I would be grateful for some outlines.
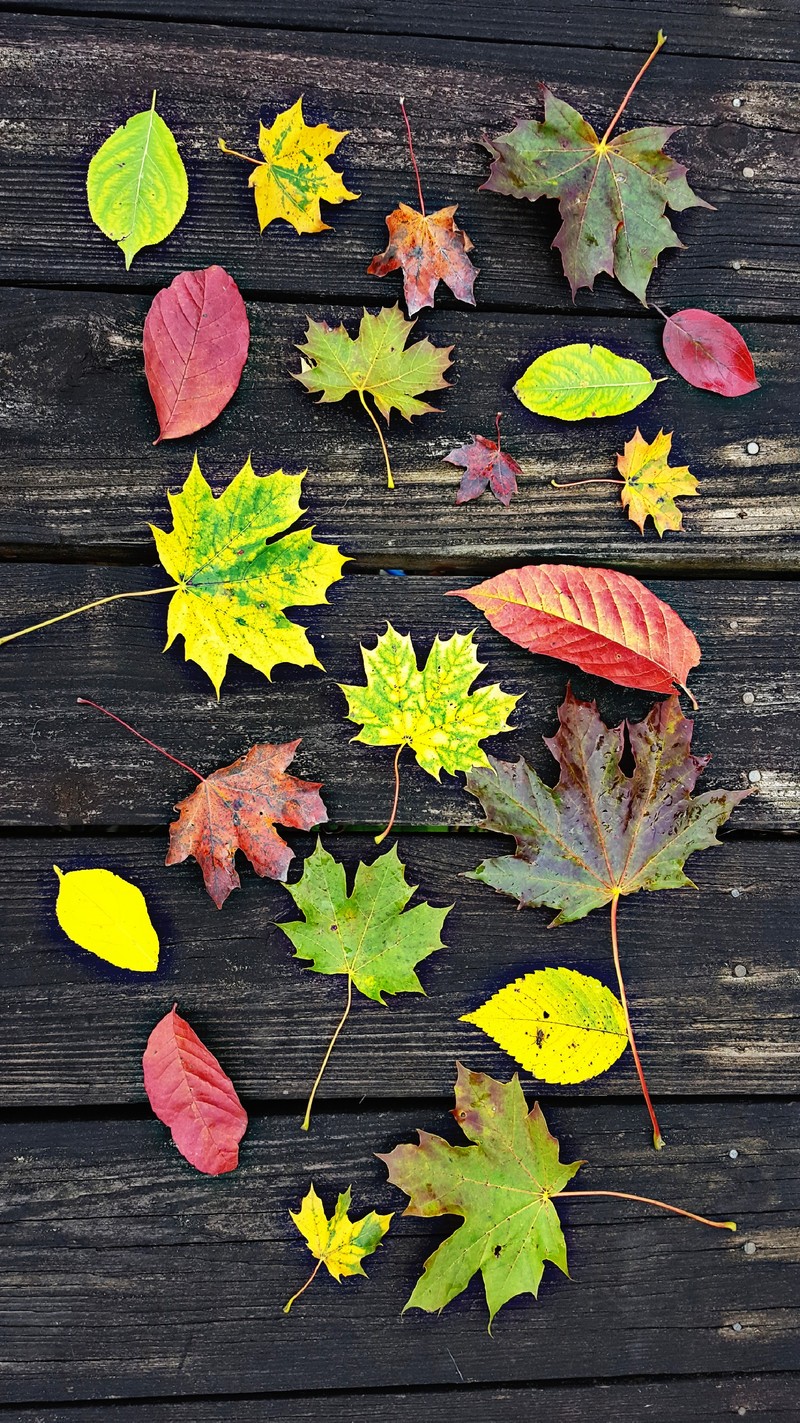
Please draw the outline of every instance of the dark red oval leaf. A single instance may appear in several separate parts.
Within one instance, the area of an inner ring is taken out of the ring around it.
[[[214,1055],[208,1050],[188,1023],[180,1017],[174,1005],[151,1032],[143,1057],[144,1086],[155,1115],[170,1128],[175,1145],[189,1163],[205,1174],[218,1175],[235,1169],[238,1164],[238,1145],[247,1127],[248,1118],[232,1083]]]
[[[727,397],[738,397],[759,388],[752,357],[742,336],[734,326],[720,317],[702,309],[686,309],[667,318],[663,334],[663,344],[666,356],[673,368],[691,385]]]
[[[144,323],[143,346],[145,372],[159,422],[158,441],[190,435],[210,424],[228,404],[239,384],[249,347],[249,324],[244,302],[233,278],[218,265],[204,270],[182,272],[155,296]]]

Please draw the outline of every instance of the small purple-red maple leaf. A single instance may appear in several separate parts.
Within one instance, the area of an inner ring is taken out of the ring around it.
[[[454,449],[443,458],[447,461],[465,470],[455,501],[457,505],[479,497],[489,485],[497,498],[506,508],[517,491],[517,477],[523,473],[518,463],[500,448],[499,414],[497,420],[497,442],[478,434],[472,436],[472,443]]]

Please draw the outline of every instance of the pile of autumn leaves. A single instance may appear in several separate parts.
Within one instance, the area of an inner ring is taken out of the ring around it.
[[[637,1050],[620,965],[617,932],[618,900],[632,892],[690,885],[682,867],[689,854],[709,846],[745,791],[692,792],[706,761],[691,754],[692,727],[678,704],[701,649],[679,616],[636,579],[607,569],[541,565],[507,571],[459,594],[480,610],[499,633],[532,652],[559,658],[620,685],[666,694],[641,723],[606,728],[595,707],[567,694],[550,748],[559,766],[559,782],[549,788],[523,759],[514,764],[487,757],[481,741],[505,731],[518,698],[495,685],[472,687],[482,670],[471,634],[436,639],[422,667],[411,639],[390,627],[364,655],[365,683],[340,686],[360,742],[395,749],[395,804],[380,843],[391,830],[399,793],[399,759],[405,747],[432,777],[460,772],[485,809],[485,828],[514,837],[515,853],[484,860],[473,876],[524,905],[547,905],[561,925],[607,905],[619,997],[599,981],[563,967],[531,971],[466,1015],[530,1072],[546,1082],[580,1082],[604,1072],[630,1044],[658,1147],[663,1143]],[[301,477],[255,474],[249,461],[216,498],[195,460],[182,492],[169,496],[173,529],[153,529],[159,558],[171,580],[167,647],[178,635],[219,694],[231,654],[269,676],[277,663],[321,667],[307,632],[286,615],[286,608],[323,603],[347,559],[299,528]],[[505,1084],[459,1067],[455,1115],[472,1145],[465,1151],[428,1134],[386,1156],[390,1179],[409,1196],[412,1215],[462,1215],[464,1223],[429,1258],[409,1304],[437,1311],[481,1272],[491,1315],[515,1294],[537,1291],[546,1259],[566,1271],[566,1247],[554,1204],[581,1163],[562,1164],[538,1106],[529,1114],[517,1077]],[[663,147],[673,130],[659,125],[610,137],[625,102],[601,139],[576,111],[544,89],[544,121],[527,120],[489,145],[493,162],[487,189],[519,198],[558,197],[563,223],[555,242],[574,293],[605,271],[642,300],[660,251],[680,244],[664,212],[703,204]],[[359,868],[349,891],[344,869],[319,843],[288,890],[302,918],[280,925],[300,960],[346,981],[345,1007],[311,1090],[304,1128],[324,1069],[357,991],[381,1004],[386,993],[423,991],[415,970],[442,942],[448,909],[415,904],[395,847]],[[259,875],[285,881],[293,854],[275,826],[309,829],[328,820],[319,785],[289,775],[297,743],[255,745],[235,763],[205,775],[178,761],[198,782],[170,829],[169,865],[194,857],[218,908],[239,883],[234,856],[241,849]],[[144,361],[163,439],[187,436],[215,419],[236,391],[249,347],[248,317],[236,283],[219,267],[181,274],[155,298],[144,325]],[[450,354],[424,339],[407,345],[412,325],[396,307],[363,316],[358,335],[310,320],[297,379],[327,402],[355,393],[379,435],[390,486],[393,472],[377,415],[419,416],[432,409],[419,396],[444,385]],[[174,1007],[152,1031],[144,1056],[145,1088],[186,1160],[210,1175],[234,1169],[247,1120],[233,1082]],[[91,161],[87,182],[92,217],[130,261],[142,246],[165,239],[185,211],[189,183],[174,138],[156,110],[153,106],[113,133]],[[326,161],[344,135],[323,125],[307,127],[299,100],[261,133],[250,179],[262,231],[278,217],[307,234],[324,229],[319,202],[355,199]],[[578,344],[541,353],[514,387],[524,405],[539,414],[571,420],[629,412],[658,384],[642,365],[598,346]],[[154,971],[160,947],[140,890],[105,869],[59,874],[58,921],[77,944],[127,969]],[[420,211],[401,203],[388,217],[389,245],[368,268],[379,277],[401,269],[409,315],[432,304],[439,279],[460,299],[474,304],[470,239],[456,226],[454,206],[427,216],[419,183]],[[730,397],[757,388],[752,360],[738,332],[715,316],[692,310],[665,319],[664,347],[671,364],[695,385]],[[682,525],[675,498],[697,490],[689,469],[669,467],[671,434],[645,441],[638,429],[617,459],[623,504],[640,529],[651,515],[659,534]],[[349,1218],[350,1191],[342,1194],[330,1219],[312,1186],[293,1218],[317,1261],[336,1277],[363,1272],[360,1261],[380,1243],[392,1217]],[[498,439],[479,436],[447,458],[464,469],[458,503],[491,489],[505,505],[515,492],[519,466],[502,450]]]

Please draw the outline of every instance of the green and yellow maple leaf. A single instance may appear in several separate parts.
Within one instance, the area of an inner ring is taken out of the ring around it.
[[[346,188],[342,174],[332,169],[326,161],[349,131],[336,131],[324,123],[311,127],[304,122],[301,97],[288,109],[279,113],[269,128],[261,122],[259,128],[259,145],[264,161],[260,162],[229,148],[223,139],[219,139],[219,147],[224,153],[242,158],[256,165],[249,179],[249,186],[253,189],[261,232],[275,219],[285,220],[300,234],[327,231],[330,225],[321,219],[320,201],[336,204],[360,197]]]
[[[449,386],[443,374],[450,364],[451,347],[438,348],[425,338],[408,347],[406,343],[416,322],[406,320],[397,304],[374,315],[364,310],[357,337],[351,337],[343,325],[333,328],[326,323],[309,319],[305,343],[297,346],[304,358],[302,370],[295,376],[310,393],[320,393],[320,403],[338,402],[349,394],[356,394],[377,431],[385,461],[388,487],[395,488],[387,449],[381,428],[365,397],[370,394],[377,409],[388,422],[393,408],[407,419],[436,411],[434,407],[419,398],[420,393]]]
[[[372,1211],[358,1221],[350,1220],[351,1187],[339,1194],[336,1206],[330,1219],[326,1216],[323,1204],[312,1183],[297,1212],[289,1212],[291,1219],[307,1243],[309,1251],[318,1262],[305,1284],[293,1295],[284,1307],[284,1313],[288,1313],[297,1299],[310,1285],[323,1263],[337,1283],[342,1278],[366,1274],[361,1262],[380,1245],[389,1227],[393,1213],[380,1215]]]
[[[627,508],[629,517],[643,533],[647,517],[651,516],[660,537],[667,529],[676,531],[682,528],[682,513],[674,501],[677,496],[693,496],[697,494],[697,480],[686,466],[672,467],[668,463],[672,442],[672,433],[659,432],[653,441],[647,443],[637,426],[635,434],[625,445],[623,453],[617,455],[617,467],[623,479],[621,498],[623,507]]]
[[[438,1136],[420,1131],[418,1145],[404,1143],[380,1158],[386,1163],[390,1181],[411,1198],[404,1214],[417,1217],[460,1216],[464,1222],[426,1259],[422,1273],[405,1307],[437,1313],[462,1292],[476,1273],[482,1275],[490,1322],[502,1306],[523,1293],[536,1296],[548,1260],[568,1276],[566,1244],[554,1200],[563,1197],[615,1197],[654,1206],[717,1229],[737,1230],[734,1221],[714,1221],[656,1199],[610,1190],[565,1190],[584,1161],[560,1162],[558,1140],[550,1133],[538,1102],[530,1112],[516,1074],[507,1084],[457,1065],[455,1117],[471,1146],[453,1146]]]
[[[485,144],[494,161],[484,189],[532,202],[544,196],[558,199],[562,225],[552,245],[561,252],[563,267],[573,294],[585,287],[591,289],[600,272],[614,276],[646,305],[646,286],[662,250],[683,246],[665,214],[667,206],[678,213],[693,207],[712,207],[693,192],[686,180],[687,169],[662,151],[676,129],[673,125],[650,125],[610,137],[633,91],[666,38],[659,32],[658,43],[635,79],[601,139],[580,113],[543,86],[544,121],[519,121],[513,130]]]
[[[171,532],[151,526],[160,561],[178,584],[168,610],[167,649],[180,633],[185,638],[185,659],[197,662],[210,677],[218,696],[231,654],[269,676],[277,663],[322,667],[304,629],[286,617],[284,608],[325,603],[327,588],[341,577],[345,558],[335,546],[314,541],[310,528],[285,533],[303,512],[300,505],[302,478],[279,471],[264,477],[255,476],[250,459],[217,498],[201,472],[196,456],[182,491],[168,496],[174,520]]]
[[[309,1098],[303,1126],[307,1130],[313,1101],[332,1050],[351,1009],[353,988],[382,1005],[385,993],[424,992],[415,970],[416,965],[442,947],[441,930],[452,905],[438,910],[426,903],[405,909],[417,887],[408,885],[395,847],[369,865],[359,863],[352,893],[348,895],[345,869],[318,842],[314,852],[306,859],[302,878],[297,883],[285,885],[305,919],[279,925],[295,947],[295,957],[309,960],[314,971],[328,975],[347,976],[347,1000],[345,1011],[333,1035]]]
[[[445,642],[437,635],[423,670],[418,668],[417,657],[410,635],[399,635],[390,623],[386,632],[378,638],[375,649],[361,648],[367,680],[366,686],[339,684],[348,702],[348,719],[363,726],[353,740],[377,746],[398,746],[395,762],[396,789],[398,759],[404,745],[412,749],[421,767],[439,781],[442,769],[451,774],[490,764],[479,741],[510,729],[507,719],[521,697],[503,692],[497,683],[470,692],[471,685],[486,666],[478,661],[472,634],[455,633]],[[391,820],[378,842],[390,831],[397,805],[397,794]]]

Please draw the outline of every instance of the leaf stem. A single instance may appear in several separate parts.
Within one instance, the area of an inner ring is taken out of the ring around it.
[[[90,699],[79,697],[77,703],[83,705],[88,705],[96,709],[112,720],[120,725],[146,744],[160,753],[164,757],[196,777],[200,782],[204,782],[206,778],[199,773],[196,769],[177,758],[153,741],[148,738],[128,723],[101,705]]]
[[[399,797],[399,759],[405,743],[401,742],[397,749],[394,760],[394,778],[395,784],[393,804],[389,820],[383,831],[378,835],[374,837],[374,844],[381,844],[389,834],[393,826],[396,815]]]
[[[218,146],[223,153],[229,156],[235,156],[256,166],[261,166],[263,160],[255,159],[248,155],[244,154],[237,150],[230,148],[222,138],[218,138]]]
[[[380,425],[374,413],[366,402],[363,389],[358,388],[358,394],[362,405],[376,429],[380,443],[384,458],[387,475],[387,483],[389,489],[394,489],[395,487],[388,451]]]
[[[313,1281],[323,1262],[320,1258],[306,1281],[288,1301],[282,1310],[287,1315],[296,1300],[300,1297]]]
[[[500,452],[501,444],[500,425],[502,414],[502,412],[497,412],[496,415],[495,422],[497,441],[498,454]]]
[[[411,162],[416,177],[421,214],[425,218],[426,212],[419,170],[414,152],[412,134],[410,124],[404,102],[404,98],[400,98],[400,106],[406,126],[408,144]]]
[[[605,484],[624,485],[624,480],[612,477],[595,477],[582,480],[570,482],[559,482],[555,480],[550,481],[551,486],[562,489],[569,489],[582,486],[596,484]]]
[[[330,1041],[308,1099],[305,1115],[302,1124],[302,1130],[309,1131],[311,1113],[314,1099],[334,1047],[350,1012],[352,1004],[352,993],[353,983],[352,976],[348,974],[347,1002],[344,1012],[335,1029]]]
[[[651,308],[657,312],[662,318],[667,323],[673,320],[673,318],[669,316],[656,304],[651,302],[650,304]]]
[[[656,45],[632,82],[601,140],[601,147],[606,144],[613,130],[626,107],[635,89],[646,71],[666,41],[666,36],[659,29]]]
[[[0,646],[35,631],[42,629],[86,611],[121,599],[143,597],[177,591],[179,584],[153,589],[139,590],[114,594],[93,601],[39,623],[4,636],[0,640]]]
[[[629,1193],[610,1190],[566,1190],[554,1193],[551,1198],[561,1197],[600,1196],[617,1198],[655,1206],[713,1228],[727,1229],[735,1232],[738,1226],[732,1221],[715,1221],[659,1200]]]
[[[628,1007],[624,982],[621,970],[617,931],[617,917],[619,898],[619,891],[615,891],[611,904],[611,932],[613,956],[620,996],[626,1023],[628,1039],[633,1056],[642,1092],[652,1125],[654,1149],[659,1150],[663,1147],[664,1142],[646,1083],[642,1066],[635,1040]]]

